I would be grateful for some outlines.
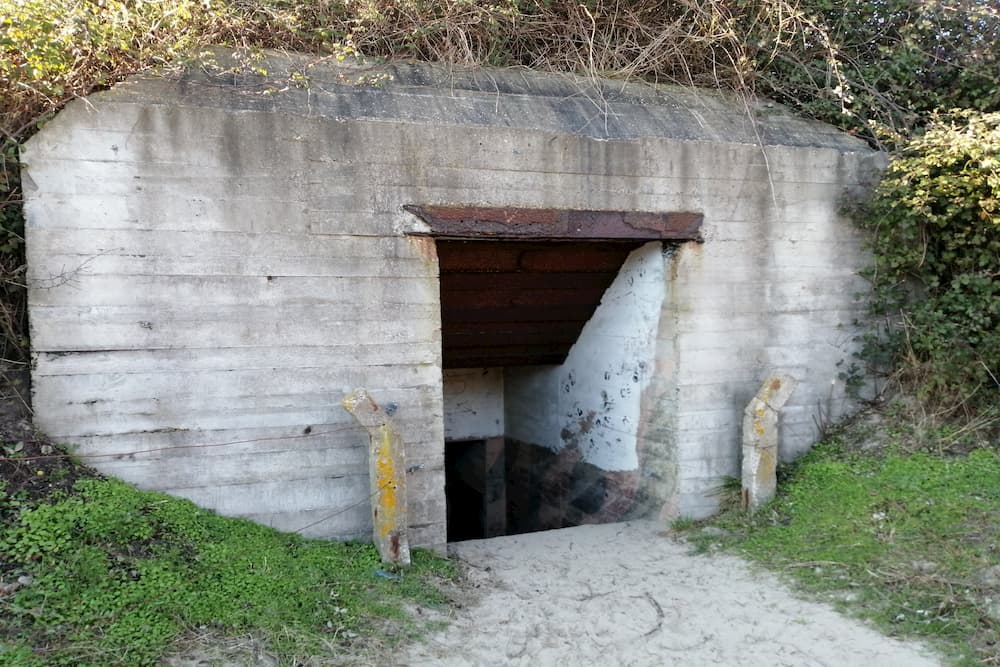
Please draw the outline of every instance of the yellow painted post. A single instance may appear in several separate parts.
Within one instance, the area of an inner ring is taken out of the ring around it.
[[[407,501],[405,484],[406,472],[404,449],[401,436],[392,419],[368,394],[364,389],[357,389],[343,398],[342,405],[370,433],[369,464],[372,498],[373,537],[383,562],[404,565],[410,565],[410,553],[407,531]]]
[[[778,460],[778,426],[779,412],[789,398],[796,385],[796,381],[787,375],[772,374],[744,410],[742,457],[742,502],[744,509],[754,511],[772,499],[776,492],[776,468]]]

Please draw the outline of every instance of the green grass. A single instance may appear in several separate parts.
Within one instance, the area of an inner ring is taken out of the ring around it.
[[[121,481],[83,478],[68,492],[38,504],[0,495],[0,515],[9,518],[0,529],[0,572],[8,582],[26,575],[34,579],[10,595],[0,596],[0,665],[35,667],[54,665],[154,665],[169,645],[190,628],[208,628],[219,633],[252,632],[267,638],[268,649],[285,665],[331,649],[347,651],[380,630],[392,627],[397,638],[413,630],[402,607],[411,603],[434,604],[445,602],[435,583],[454,574],[448,562],[418,550],[412,566],[393,581],[375,573],[382,566],[372,545],[327,542],[281,533],[247,521],[219,517],[184,500],[139,491]]]
[[[778,499],[752,516],[732,507],[710,523],[731,532],[729,537],[692,532],[692,540],[702,549],[720,547],[735,550],[774,569],[787,572],[806,590],[830,600],[846,611],[871,620],[889,635],[924,639],[939,648],[957,665],[1000,664],[1000,588],[996,580],[1000,567],[1000,451],[984,447],[959,456],[926,452],[908,452],[894,444],[875,452],[863,452],[852,446],[849,430],[816,448],[781,476]]]

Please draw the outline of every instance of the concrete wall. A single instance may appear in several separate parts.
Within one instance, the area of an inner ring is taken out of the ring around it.
[[[652,242],[632,252],[605,293],[599,305],[561,366],[513,368],[505,369],[505,402],[507,433],[510,443],[507,454],[508,499],[514,506],[509,524],[533,530],[620,519],[630,515],[641,502],[640,490],[643,486],[639,463],[643,396],[652,382],[661,312],[665,295],[665,263],[662,243]],[[532,446],[547,449],[548,453],[532,451]],[[530,517],[518,521],[517,513]]]
[[[640,419],[641,397],[651,378],[651,371],[655,363],[656,339],[665,286],[661,243],[654,242],[632,252],[573,346],[563,364],[555,367],[508,368],[505,372],[505,410],[508,436],[520,441],[545,447],[557,452],[568,446],[578,449],[582,460],[603,470],[630,471],[638,469],[637,437]]]
[[[503,368],[481,369],[451,369],[443,371],[443,400],[445,440],[484,439],[503,436],[505,431],[504,420],[504,407]]]
[[[432,241],[406,235],[426,230],[402,204],[442,204],[705,213],[704,244],[685,244],[671,258],[644,250],[648,274],[665,276],[651,364],[639,385],[637,448],[626,456],[595,445],[593,460],[612,467],[637,464],[650,511],[701,516],[714,508],[708,489],[738,470],[740,412],[768,373],[779,369],[800,381],[782,424],[786,458],[802,452],[816,435],[815,420],[834,417],[847,407],[836,373],[852,353],[863,239],[838,212],[843,192],[865,186],[882,160],[858,142],[825,127],[762,108],[752,122],[740,106],[708,94],[511,73],[464,73],[411,66],[388,68],[393,80],[379,87],[344,85],[335,65],[320,65],[309,89],[260,96],[268,82],[246,75],[137,80],[70,106],[26,145],[24,159],[34,400],[37,425],[57,439],[73,443],[105,472],[288,530],[315,522],[307,534],[359,538],[369,531],[365,436],[338,404],[344,392],[363,385],[381,402],[395,401],[407,443],[413,544],[439,544],[444,540],[443,445],[445,436],[436,258]],[[604,366],[578,378],[596,389],[580,410],[598,409]],[[267,69],[278,74],[304,61],[274,57]],[[626,415],[636,417],[634,394]]]

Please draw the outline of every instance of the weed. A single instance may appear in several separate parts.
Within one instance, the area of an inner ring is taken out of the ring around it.
[[[725,511],[736,511],[742,507],[742,482],[739,477],[727,476],[722,478],[720,482],[715,488],[710,491],[710,494],[717,497],[720,510]]]
[[[671,525],[671,529],[674,531],[680,532],[688,530],[697,525],[697,521],[694,519],[686,517],[682,517],[674,520]]]

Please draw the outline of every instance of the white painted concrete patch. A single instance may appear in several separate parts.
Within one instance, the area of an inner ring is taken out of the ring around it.
[[[471,369],[450,369],[442,371],[444,424],[445,440],[482,439],[503,436],[505,431],[504,420],[504,393],[502,369],[490,368],[475,368]]]
[[[661,244],[654,241],[632,252],[607,290],[594,314],[586,324],[564,363],[560,366],[506,369],[504,377],[508,435],[521,441],[558,451],[569,445],[579,447],[584,461],[604,470],[625,471],[638,469],[637,439],[640,426],[641,397],[651,378],[651,369],[655,366],[656,337],[665,290],[664,263]]]

